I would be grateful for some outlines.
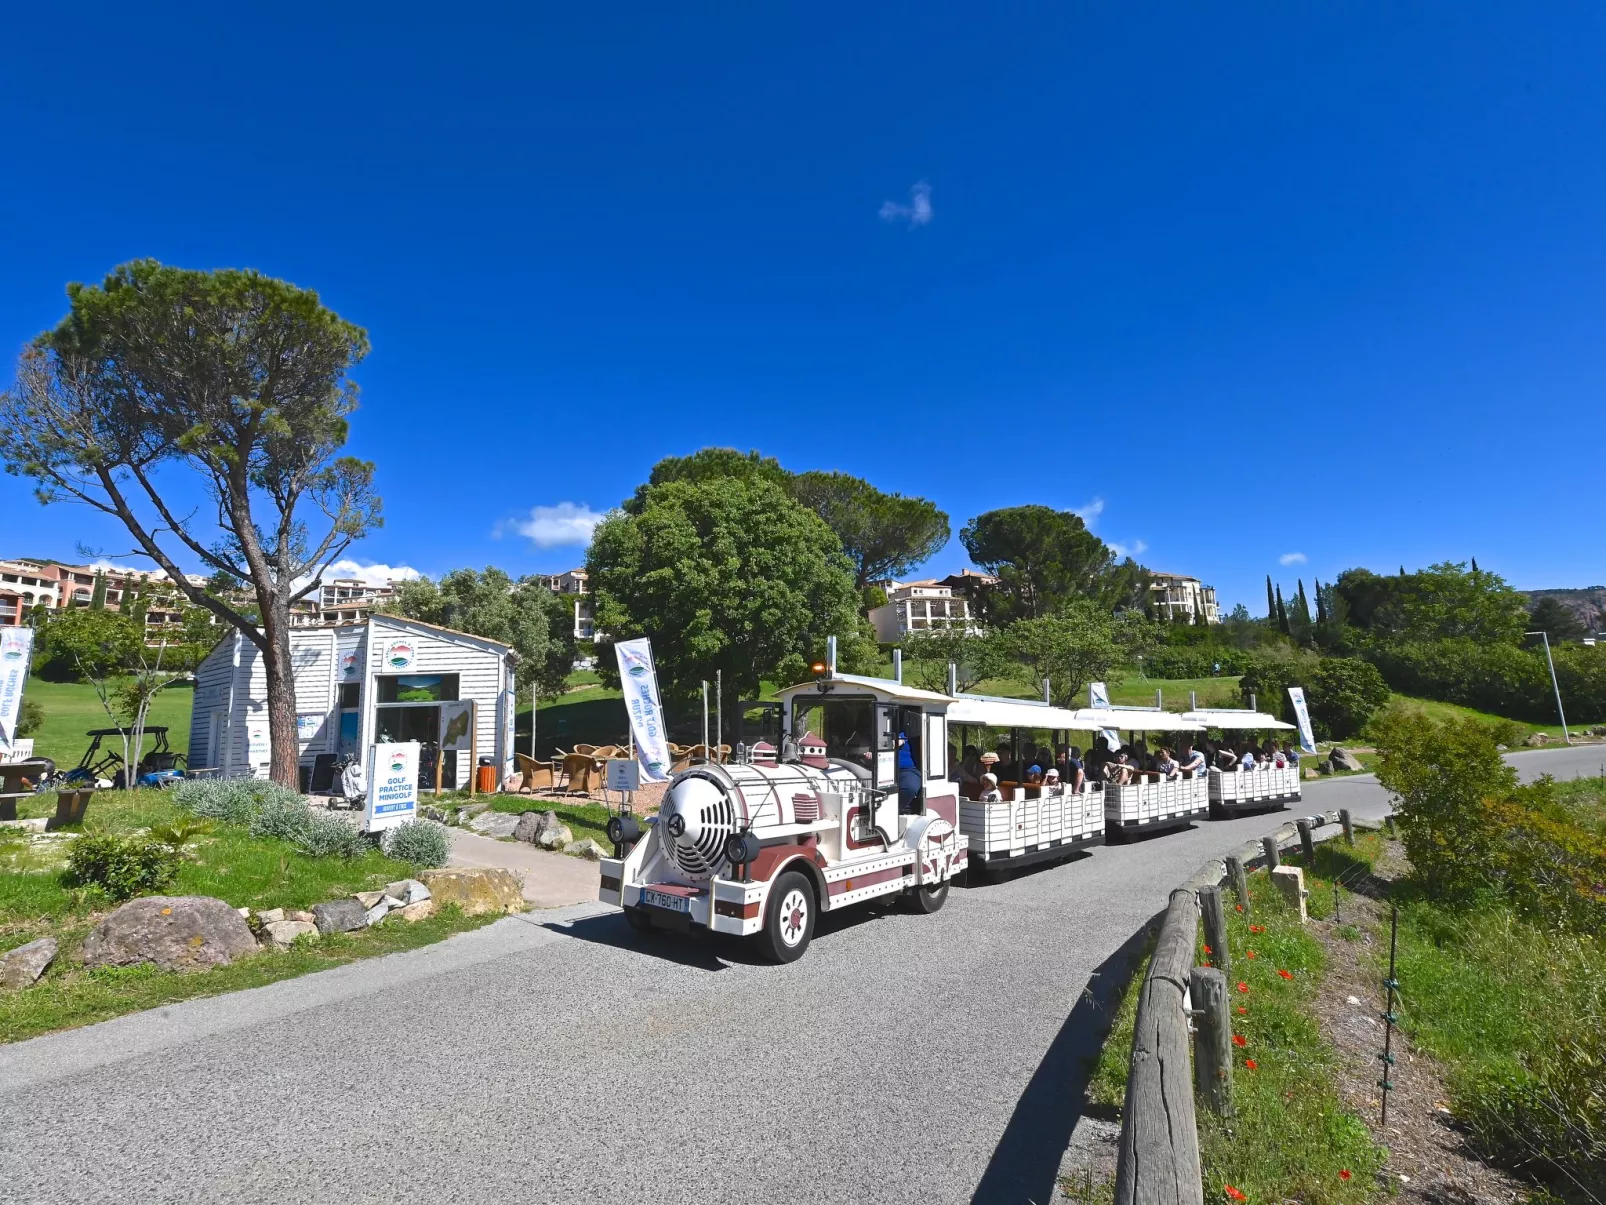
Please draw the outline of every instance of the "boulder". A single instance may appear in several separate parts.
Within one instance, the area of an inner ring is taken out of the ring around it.
[[[395,900],[402,906],[409,906],[430,899],[430,890],[415,878],[389,883],[385,889],[386,895]]]
[[[356,930],[365,926],[366,908],[355,899],[347,897],[316,904],[312,910],[316,927],[321,935]]]
[[[588,838],[582,840],[569,842],[563,848],[563,852],[568,855],[580,857],[591,861],[599,861],[603,858],[609,856],[609,852],[592,839]]]
[[[467,823],[467,827],[479,834],[496,838],[513,836],[520,821],[518,817],[509,813],[486,811],[473,816]]]
[[[388,897],[384,897],[373,906],[366,910],[363,922],[365,926],[371,926],[379,922],[395,908],[394,902]]]
[[[387,893],[383,890],[374,890],[354,893],[352,898],[362,905],[364,909],[371,909],[381,902]]]
[[[462,806],[457,813],[458,824],[465,824],[474,817],[488,810],[491,805],[486,802],[474,802]]]
[[[1305,781],[1317,780],[1323,775],[1316,769],[1307,767],[1303,771],[1302,776]]]
[[[1526,738],[1523,743],[1528,747],[1542,747],[1548,744],[1550,739],[1548,735],[1542,732],[1535,732]]]
[[[515,839],[533,844],[545,825],[546,816],[552,816],[555,823],[555,814],[551,812],[543,813],[528,811],[520,814],[513,835]]]
[[[1589,735],[1606,737],[1606,726],[1600,725],[1589,728]]]
[[[283,921],[286,919],[284,908],[274,908],[257,912],[256,915],[259,922],[264,926]]]
[[[554,815],[551,823],[542,828],[534,843],[540,848],[551,850],[561,850],[574,841],[572,830],[566,825],[556,820]]]
[[[1364,768],[1358,757],[1347,750],[1335,746],[1329,754],[1328,761],[1334,773],[1360,771]]]
[[[1308,919],[1307,906],[1308,892],[1303,883],[1303,869],[1299,867],[1283,865],[1275,868],[1271,871],[1271,879],[1273,884],[1285,898],[1291,906],[1296,908],[1302,923]]]
[[[522,912],[526,906],[523,896],[523,885],[519,876],[504,868],[449,868],[424,870],[420,876],[435,902],[442,906],[456,904],[465,914],[472,915],[496,912]]]
[[[54,938],[44,937],[15,948],[0,957],[0,988],[25,988],[37,981],[57,955],[58,943]]]
[[[310,922],[281,919],[264,925],[264,943],[280,949],[287,948],[299,937],[308,936],[315,940],[319,935],[317,924]]]
[[[310,923],[314,923],[316,918],[311,911],[299,910],[286,910],[285,919],[292,921],[300,921]]]
[[[211,897],[179,897],[153,896],[126,901],[91,930],[82,947],[85,966],[127,966],[151,962],[165,970],[200,970],[231,963],[236,958],[257,951],[257,942],[245,920],[225,902]]]
[[[437,909],[437,904],[433,899],[427,898],[419,902],[407,905],[399,910],[398,914],[406,921],[410,923],[426,919],[434,915]]]

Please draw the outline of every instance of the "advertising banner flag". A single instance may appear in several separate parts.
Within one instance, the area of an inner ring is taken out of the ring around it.
[[[29,665],[34,635],[33,629],[28,627],[7,627],[0,630],[0,745],[8,749],[14,744]]]
[[[642,639],[616,642],[615,647],[628,714],[643,778],[650,782],[666,782],[671,759],[668,748],[666,729],[649,639]]]
[[[1110,709],[1110,703],[1106,684],[1102,682],[1090,682],[1089,687],[1089,706],[1094,709]],[[1119,750],[1122,745],[1118,732],[1113,729],[1104,729],[1099,732],[1106,740],[1108,749],[1113,752]]]
[[[1305,697],[1301,687],[1292,686],[1287,689],[1296,714],[1297,724],[1300,736],[1300,745],[1303,752],[1312,753],[1316,752],[1312,726]]]
[[[419,742],[379,743],[373,746],[369,766],[363,825],[364,831],[373,832],[396,826],[417,817]]]

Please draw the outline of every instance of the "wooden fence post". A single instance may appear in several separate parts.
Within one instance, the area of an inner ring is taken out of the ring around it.
[[[1173,892],[1139,996],[1121,1130],[1115,1189],[1115,1205],[1203,1205],[1203,1190],[1194,1099],[1188,1066],[1189,1040],[1183,1003],[1193,965],[1197,923],[1195,893],[1181,887]]]
[[[1311,824],[1308,819],[1300,819],[1296,823],[1302,849],[1307,866],[1313,866],[1315,853]]]
[[[1196,1090],[1210,1110],[1220,1116],[1230,1116],[1232,1112],[1232,1066],[1231,1025],[1226,975],[1218,968],[1194,967],[1190,973],[1190,996],[1196,1022],[1194,1058]]]
[[[1205,936],[1205,943],[1209,948],[1212,965],[1221,971],[1223,975],[1230,975],[1230,959],[1222,897],[1219,887],[1209,886],[1198,889],[1198,895]],[[1196,999],[1195,1008],[1199,1007]]]
[[[1237,856],[1228,856],[1225,860],[1226,869],[1232,882],[1239,906],[1246,916],[1250,913],[1250,904],[1245,867],[1241,858]]]
[[[1340,822],[1343,828],[1344,837],[1347,845],[1354,846],[1354,830],[1351,812],[1347,809],[1341,809],[1339,813]]]
[[[1262,842],[1265,853],[1267,871],[1275,869],[1281,865],[1277,836],[1272,835],[1262,837]]]

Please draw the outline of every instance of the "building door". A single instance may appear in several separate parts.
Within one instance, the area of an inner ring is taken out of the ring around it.
[[[210,768],[218,768],[222,765],[223,743],[226,738],[226,712],[217,709],[209,714],[205,767]]]
[[[433,790],[435,783],[435,764],[439,756],[440,706],[434,703],[378,704],[375,709],[375,743],[394,743],[417,741],[420,745],[419,770],[419,787]],[[444,756],[442,781],[449,790],[457,786],[457,754],[448,751]]]

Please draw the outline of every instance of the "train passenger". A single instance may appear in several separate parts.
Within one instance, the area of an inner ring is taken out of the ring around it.
[[[1079,747],[1071,746],[1065,750],[1064,758],[1056,765],[1068,791],[1079,792],[1084,789],[1087,778]]]
[[[1060,772],[1057,768],[1051,767],[1043,773],[1043,791],[1044,795],[1053,794],[1063,794],[1063,787]]]
[[[1002,802],[1002,796],[998,788],[998,779],[993,773],[983,773],[981,781],[982,788],[979,798],[980,802]]]
[[[1181,778],[1181,766],[1172,757],[1168,748],[1161,746],[1157,751],[1155,759],[1155,769],[1162,780],[1169,781],[1175,781]]]
[[[1207,765],[1204,754],[1189,742],[1183,742],[1180,769],[1190,778],[1204,777]]]
[[[1257,761],[1256,752],[1252,744],[1240,741],[1239,754],[1239,769],[1245,771],[1252,771],[1257,768]]]
[[[905,733],[900,732],[897,737],[896,776],[899,795],[899,811],[906,814],[918,814],[921,809],[919,797],[923,786],[920,770],[915,761],[910,743]]]
[[[958,777],[961,795],[968,799],[974,799],[979,791],[981,778],[984,770],[979,749],[974,745],[965,745],[963,751],[963,756],[958,765]]]
[[[1295,769],[1299,769],[1300,759],[1300,752],[1289,741],[1285,741],[1282,746],[1282,750],[1287,765]]]
[[[1134,780],[1135,768],[1131,761],[1131,756],[1127,751],[1123,750],[1115,754],[1114,759],[1104,767],[1107,781],[1112,785],[1121,786],[1128,785]]]

